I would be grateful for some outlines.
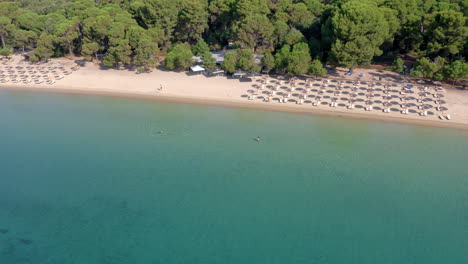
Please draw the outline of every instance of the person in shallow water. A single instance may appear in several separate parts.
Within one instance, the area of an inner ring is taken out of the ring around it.
[[[258,142],[262,141],[261,140],[260,136],[258,136],[255,140]]]

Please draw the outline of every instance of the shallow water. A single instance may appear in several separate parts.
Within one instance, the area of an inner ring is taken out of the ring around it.
[[[25,93],[1,91],[0,97],[0,263],[77,263],[99,264],[156,263],[331,263],[371,264],[410,263],[468,263],[468,173],[466,169],[468,149],[468,132],[455,130],[236,109],[86,96]],[[260,144],[254,140],[258,135],[262,138]]]

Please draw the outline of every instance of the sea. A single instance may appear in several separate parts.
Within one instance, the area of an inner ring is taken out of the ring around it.
[[[468,131],[296,114],[94,96],[6,91],[0,91],[0,264],[233,264],[245,263],[266,264],[452,264],[468,263]]]

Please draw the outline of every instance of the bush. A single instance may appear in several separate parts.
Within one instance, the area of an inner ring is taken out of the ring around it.
[[[394,71],[400,73],[402,73],[404,70],[404,61],[400,58],[396,58],[398,59],[395,59],[392,65],[393,72]]]
[[[1,49],[0,50],[0,55],[3,56],[7,57],[8,56],[12,55],[12,50],[8,48],[3,48]]]
[[[184,70],[188,68],[193,65],[193,54],[188,43],[181,43],[183,44],[178,44],[173,47],[171,51],[167,54],[165,59],[164,64],[168,69],[175,69],[175,68]]]

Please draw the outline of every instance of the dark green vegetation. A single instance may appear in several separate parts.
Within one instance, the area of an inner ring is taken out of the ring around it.
[[[252,54],[266,54],[261,64],[265,70],[275,69],[295,75],[309,72],[315,75],[324,75],[319,63],[352,68],[362,65],[369,65],[377,56],[381,59],[396,59],[399,54],[412,54],[422,57],[411,71],[412,76],[439,79],[458,79],[467,75],[468,68],[465,62],[468,48],[467,29],[468,0],[20,0],[12,1],[0,0],[0,36],[2,49],[35,50],[32,60],[46,60],[52,56],[82,55],[89,60],[95,60],[107,66],[131,65],[147,69],[156,66],[160,55],[167,55],[164,65],[169,68],[185,69],[194,64],[190,56],[195,55],[205,58],[207,68],[214,68],[214,60],[206,53],[211,49],[224,49],[231,39],[239,50],[227,56],[222,68],[231,73],[239,68],[248,71],[258,71],[260,66],[253,61]],[[399,72],[403,71],[401,61],[395,61],[393,68]]]

